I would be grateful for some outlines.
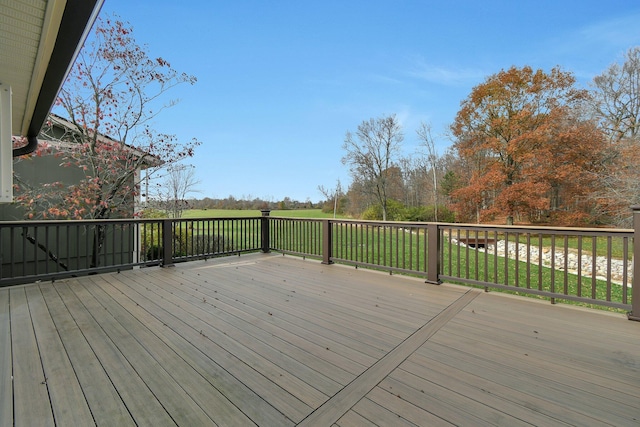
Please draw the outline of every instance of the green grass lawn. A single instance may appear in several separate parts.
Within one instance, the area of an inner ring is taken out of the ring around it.
[[[237,210],[215,209],[191,209],[184,211],[183,216],[184,219],[206,218],[227,218],[250,217],[254,217],[261,216],[261,210]],[[300,218],[333,218],[333,213],[323,213],[321,209],[300,209],[296,210],[272,210],[269,215],[275,217]],[[345,218],[344,216],[338,215],[337,218]]]

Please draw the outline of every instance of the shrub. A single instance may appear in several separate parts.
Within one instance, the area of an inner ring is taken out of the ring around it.
[[[221,235],[197,235],[194,239],[194,252],[197,254],[207,254],[228,252],[233,251],[233,243],[228,239]]]
[[[404,220],[407,221],[430,222],[436,222],[435,207],[431,205],[429,206],[423,206],[406,208],[404,214]],[[438,209],[438,215],[437,222],[448,222],[450,223],[455,222],[455,213],[450,210],[445,206],[439,204]]]
[[[157,260],[162,258],[163,256],[163,250],[162,246],[157,245],[153,245],[149,247],[148,248],[146,252],[146,260]]]
[[[222,235],[214,235],[210,236],[204,235],[197,235],[192,237],[191,229],[175,237],[173,252],[173,257],[180,257],[204,255],[209,255],[233,251],[233,243]],[[161,243],[161,236],[158,236],[158,243],[148,243],[142,248],[147,260],[158,260],[163,258],[163,247]]]
[[[392,221],[427,222],[436,222],[435,206],[404,207],[400,202],[393,200],[389,200],[388,205],[387,220]],[[382,220],[382,209],[380,205],[372,205],[362,215],[362,219],[367,220]],[[445,206],[441,205],[438,208],[438,222],[455,222],[455,213]]]
[[[395,200],[389,199],[387,202],[387,221],[393,221],[402,220],[405,208],[403,204]],[[365,210],[362,215],[362,219],[367,220],[382,220],[383,218],[381,205],[372,205]]]
[[[140,218],[150,219],[154,219],[167,218],[167,217],[166,213],[157,209],[149,208],[144,210],[140,213]]]

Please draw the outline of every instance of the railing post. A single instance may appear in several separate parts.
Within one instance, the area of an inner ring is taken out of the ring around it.
[[[163,219],[163,231],[162,235],[163,249],[162,257],[163,255],[162,267],[173,267],[173,238],[172,219]]]
[[[632,291],[631,299],[632,298],[631,310],[628,314],[628,319],[631,320],[640,321],[640,205],[635,205],[631,207],[633,214],[634,237],[633,248],[634,253],[633,258],[633,268]]]
[[[269,218],[270,214],[270,209],[265,209],[260,211],[262,215],[261,222],[262,220],[261,229],[261,244],[263,253],[270,253],[270,222]]]
[[[332,258],[332,241],[331,222],[328,218],[323,221],[323,239],[322,260],[322,264],[331,264],[334,262],[330,259]]]
[[[427,225],[427,243],[428,259],[427,278],[426,283],[434,284],[438,285],[442,283],[439,278],[440,264],[440,260],[441,256],[440,251],[441,249],[439,228],[437,223],[431,223]]]

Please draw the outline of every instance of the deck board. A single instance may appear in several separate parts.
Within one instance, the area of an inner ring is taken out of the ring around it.
[[[167,393],[181,393],[182,398],[193,404],[188,405],[183,402],[178,402],[179,406],[189,412],[190,418],[195,413],[199,414],[199,419],[181,421],[176,419],[177,424],[191,423],[202,425],[210,424],[214,419],[223,420],[227,423],[232,421],[240,425],[249,421],[240,412],[230,405],[220,405],[216,403],[225,400],[223,396],[177,353],[164,344],[162,338],[154,334],[147,326],[125,309],[121,303],[107,293],[104,288],[108,286],[93,286],[105,283],[97,278],[93,278],[94,283],[85,283],[85,289],[93,295],[126,330],[131,332],[132,336],[153,360],[147,364],[171,368],[163,370],[167,375],[164,379],[159,376],[160,386],[165,387],[169,384],[176,384],[180,389],[167,390]],[[144,376],[156,376],[160,369],[154,368]],[[198,405],[196,409],[188,407],[194,404]]]
[[[185,304],[172,304],[160,296],[151,292],[152,286],[150,282],[132,290],[121,288],[121,291],[135,297],[136,304],[154,315],[163,326],[174,331],[184,342],[171,341],[177,346],[182,346],[184,351],[193,345],[201,354],[191,354],[196,359],[192,364],[197,362],[205,355],[206,359],[199,366],[210,373],[210,378],[236,405],[251,404],[250,408],[242,408],[244,412],[264,412],[255,414],[260,419],[278,421],[273,425],[288,425],[292,418],[300,418],[309,411],[309,407],[296,397],[292,396],[267,377],[273,377],[280,380],[280,374],[273,369],[268,360],[261,360],[253,353],[240,350],[236,356],[225,345],[235,350],[239,348],[224,332],[206,324],[188,311],[190,307]],[[157,275],[166,274],[163,270],[156,270]],[[258,365],[264,370],[264,374],[257,370]],[[149,277],[151,282],[155,282],[155,277]]]
[[[371,426],[374,427],[379,426],[372,421],[362,416],[353,410],[351,410],[344,415],[343,415],[339,421],[332,426],[337,427],[367,427]]]
[[[479,294],[477,290],[470,290],[423,326],[418,329],[405,340],[368,369],[365,375],[361,375],[308,416],[300,425],[305,426],[329,425],[335,422],[361,399],[371,391],[387,376],[401,364],[407,357],[413,353],[430,338],[442,327]]]
[[[510,317],[502,312],[502,326],[489,327],[482,331],[474,321],[489,299],[505,300],[504,296],[488,295],[483,300],[470,305],[465,312],[449,324],[427,344],[416,352],[416,356],[425,356],[418,365],[427,366],[434,360],[452,366],[460,376],[468,373],[507,388],[504,392],[505,399],[520,391],[527,395],[521,403],[530,398],[540,402],[535,411],[543,412],[558,402],[563,402],[561,410],[552,415],[559,422],[593,424],[635,425],[638,421],[638,389],[640,374],[638,367],[637,341],[620,347],[605,346],[606,338],[599,342],[595,337],[589,342],[572,341],[571,330],[565,332],[565,340],[549,343],[547,350],[538,330],[546,331],[563,324],[563,318],[571,312],[576,316],[577,312],[535,302],[528,302],[533,305],[527,312],[519,314],[530,321],[512,322],[504,321]],[[635,360],[624,369],[627,380],[618,382],[615,375],[605,387],[598,384],[612,367],[622,368],[621,360]],[[508,315],[514,308],[493,304],[491,308],[492,316],[499,316],[503,309]],[[585,323],[589,323],[593,315],[602,322],[607,315],[583,312]],[[630,322],[624,322],[620,326],[623,331],[638,327]],[[516,341],[505,331],[516,330],[521,339]],[[547,360],[537,360],[548,352],[555,356]],[[590,354],[590,361],[585,364],[582,354]],[[517,301],[511,304],[516,306],[522,303]],[[563,364],[562,359],[572,362]]]
[[[40,355],[55,421],[59,425],[78,425],[87,426],[95,424],[88,404],[85,398],[67,353],[61,340],[39,287],[30,286],[24,288],[28,299],[35,335],[41,350]]]
[[[246,320],[257,323],[267,332],[287,340],[312,354],[318,355],[340,370],[359,373],[385,354],[391,344],[399,342],[398,338],[383,337],[384,333],[374,334],[375,330],[354,323],[346,325],[323,311],[329,309],[325,301],[304,301],[294,296],[285,298],[282,302],[258,300],[252,295],[247,295],[241,301],[237,294],[231,298],[223,296],[219,293],[207,297],[216,298],[234,308],[228,311],[238,310]],[[374,341],[373,345],[368,342],[370,336]],[[306,337],[314,337],[312,342]],[[232,286],[228,291],[232,291]]]
[[[311,360],[311,354],[296,352],[297,348],[283,340],[274,339],[275,335],[280,338],[288,332],[282,329],[269,329],[267,322],[261,321],[259,327],[254,316],[245,316],[243,311],[230,306],[221,307],[225,304],[210,298],[197,296],[185,291],[185,287],[181,286],[170,291],[157,283],[153,288],[164,300],[179,304],[187,303],[192,305],[189,312],[211,327],[221,331],[223,335],[222,340],[216,338],[216,342],[226,341],[228,349],[231,345],[230,351],[234,352],[241,346],[248,349],[252,349],[266,360],[278,366],[278,368],[291,374],[293,378],[308,382],[313,382],[317,388],[317,392],[304,385],[297,385],[303,388],[294,392],[310,400],[309,404],[313,406],[325,400],[329,393],[333,393],[340,387],[339,383],[328,378],[324,380],[318,378],[317,372],[310,369],[311,365],[318,362],[317,358]],[[293,383],[288,387],[297,387]]]
[[[527,425],[531,422],[535,425],[551,425],[556,424],[552,418],[529,411],[526,406],[530,401],[524,401],[514,404],[508,398],[510,390],[502,396],[494,389],[485,383],[481,383],[472,378],[465,381],[458,381],[458,376],[451,378],[451,374],[455,370],[429,360],[422,360],[415,358],[411,358],[411,362],[405,364],[402,368],[395,371],[381,383],[380,387],[395,395],[399,399],[421,406],[433,416],[444,419],[456,425],[482,425],[489,426],[502,425],[506,426]]]
[[[242,361],[236,359],[232,354],[225,352],[218,345],[195,330],[172,313],[162,309],[140,294],[128,284],[110,277],[104,279],[117,291],[111,294],[131,313],[156,335],[162,338],[163,342],[198,372],[214,388],[208,393],[219,393],[222,398],[212,401],[211,405],[219,409],[219,421],[221,425],[245,425],[244,420],[248,417],[261,425],[291,425],[290,421],[266,402],[250,388],[232,374],[242,367]],[[238,407],[244,403],[243,411]]]
[[[14,415],[16,427],[33,425],[46,426],[54,426],[55,423],[47,389],[46,378],[40,358],[40,352],[35,334],[28,301],[24,287],[16,287],[10,291],[11,326],[12,342],[13,377]]]
[[[12,372],[12,352],[10,320],[9,289],[0,289],[0,414],[4,414],[0,418],[0,427],[6,427],[13,426]]]
[[[405,418],[400,414],[394,412],[384,407],[367,397],[365,397],[354,406],[354,411],[363,415],[368,420],[373,422],[378,426],[396,426],[400,427],[404,426],[409,427],[417,426]]]
[[[152,292],[154,285],[148,284],[146,296],[151,299],[166,312],[170,313],[189,324],[191,328],[190,335],[197,341],[210,341],[219,346],[222,351],[234,356],[233,363],[226,368],[231,370],[244,381],[251,382],[253,388],[259,395],[268,400],[272,400],[275,406],[292,419],[300,419],[315,404],[326,399],[312,387],[277,365],[274,361],[262,356],[260,352],[242,345],[227,333],[224,326],[220,330],[211,315],[201,308],[183,301],[171,294],[159,294]],[[212,358],[217,361],[224,357],[223,352]]]
[[[103,425],[336,426],[399,425],[422,426],[459,425],[598,425],[637,426],[640,409],[640,323],[627,321],[625,316],[450,285],[426,285],[423,280],[274,254],[256,254],[179,264],[172,268],[148,268],[0,289],[0,425]]]
[[[90,301],[86,301],[87,305],[75,294],[75,288],[81,286],[76,280],[66,282],[56,282],[55,287],[97,358],[121,397],[133,419],[139,425],[175,425],[171,417],[124,355],[104,330],[103,327],[90,311],[89,307],[94,306]]]
[[[80,385],[85,398],[91,410],[95,424],[99,426],[117,425],[122,426],[135,426],[134,422],[119,394],[101,364],[93,350],[85,338],[86,331],[81,330],[68,310],[55,287],[46,284],[39,286],[55,324],[56,329],[60,337]]]

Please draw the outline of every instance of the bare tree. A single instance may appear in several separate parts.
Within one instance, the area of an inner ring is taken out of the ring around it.
[[[326,188],[322,185],[318,186],[318,189],[323,196],[329,201],[333,200],[333,217],[336,218],[336,212],[337,214],[339,200],[342,196],[343,192],[340,180],[338,178],[337,182],[336,187],[332,189]]]
[[[173,165],[167,169],[167,173],[163,176],[163,180],[157,185],[157,199],[160,203],[161,207],[173,218],[181,218],[184,211],[188,204],[186,198],[188,194],[197,191],[196,186],[201,182],[196,178],[195,169],[192,165]]]
[[[595,88],[594,95],[596,113],[601,122],[602,126],[612,142],[617,142],[625,138],[635,138],[640,136],[640,47],[633,47],[626,53],[623,64],[614,63],[602,74],[594,78],[593,83]]]
[[[594,193],[603,214],[619,226],[631,226],[629,206],[640,203],[640,189],[638,183],[640,179],[640,156],[638,152],[640,141],[640,47],[633,47],[625,54],[623,63],[615,63],[593,80],[593,105],[601,127],[609,138],[610,144],[605,162],[606,168],[599,176],[601,187]]]
[[[371,184],[375,200],[381,205],[384,221],[387,217],[387,208],[389,177],[391,169],[399,155],[404,136],[401,127],[395,115],[366,120],[359,125],[355,135],[347,131],[343,147],[346,153],[341,162],[349,165],[351,175],[356,179],[365,181]]]
[[[403,180],[403,193],[404,205],[407,207],[417,207],[423,204],[422,190],[424,186],[423,168],[420,163],[420,159],[414,156],[404,156],[399,159],[399,163]]]
[[[431,134],[431,125],[426,123],[422,122],[421,123],[417,131],[416,131],[422,146],[427,150],[426,157],[427,163],[431,169],[432,173],[433,184],[432,189],[433,193],[435,221],[438,222],[438,185],[437,181],[438,155],[435,147],[435,143]]]

